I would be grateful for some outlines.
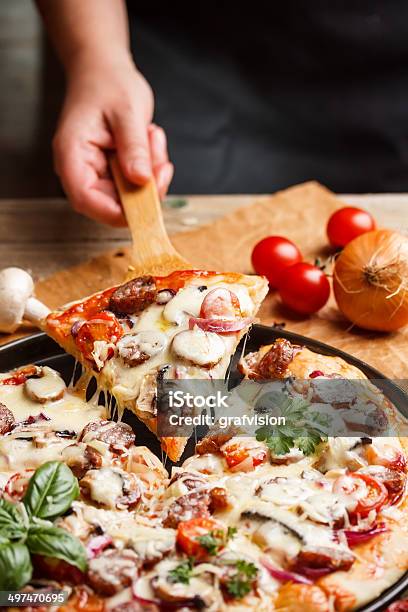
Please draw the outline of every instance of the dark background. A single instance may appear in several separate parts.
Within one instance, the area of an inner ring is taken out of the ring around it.
[[[51,149],[51,142],[56,123],[64,89],[62,72],[45,39],[40,21],[32,0],[1,0],[0,7],[0,198],[48,197],[63,195],[58,180],[53,171]]]

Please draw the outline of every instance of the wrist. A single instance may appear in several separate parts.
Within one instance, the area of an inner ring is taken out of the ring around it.
[[[68,82],[80,80],[88,75],[106,74],[112,72],[115,74],[119,70],[128,70],[135,71],[136,69],[130,51],[126,48],[121,48],[114,50],[111,48],[100,51],[85,49],[74,52],[64,63],[66,75]]]

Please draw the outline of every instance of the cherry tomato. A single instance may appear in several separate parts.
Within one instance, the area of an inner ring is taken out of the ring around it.
[[[400,471],[406,471],[407,465],[406,459],[402,452],[391,445],[386,444],[380,449],[376,448],[372,443],[365,448],[365,456],[370,465],[380,465],[393,470]]]
[[[302,261],[302,256],[296,245],[288,239],[278,236],[269,236],[257,243],[253,249],[251,258],[253,267],[257,274],[265,276],[268,280],[271,288],[277,288],[283,273],[287,267]]]
[[[94,341],[103,341],[116,343],[124,333],[119,322],[113,313],[109,312],[101,312],[90,318],[81,325],[74,339],[77,345],[86,359],[93,361],[92,353],[94,349]]]
[[[301,262],[287,268],[279,286],[279,293],[283,303],[295,311],[304,314],[309,314],[319,311],[326,303],[330,295],[330,284],[325,274],[317,267],[308,263]]]
[[[356,499],[356,506],[348,513],[351,515],[359,515],[364,518],[373,510],[378,510],[386,503],[388,496],[388,492],[385,486],[378,480],[371,476],[366,474],[353,472],[339,477],[334,481],[333,488],[334,492],[352,496]]]
[[[367,212],[361,209],[354,207],[342,207],[330,216],[327,226],[327,235],[331,245],[335,247],[344,247],[355,238],[362,234],[376,229],[376,223],[372,216]]]
[[[183,522],[178,525],[176,540],[179,547],[187,554],[199,558],[207,557],[208,551],[199,543],[199,538],[216,530],[222,530],[225,528],[219,522],[211,518],[201,517],[203,518],[196,518]]]

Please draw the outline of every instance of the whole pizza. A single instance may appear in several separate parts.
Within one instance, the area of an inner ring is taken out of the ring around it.
[[[310,440],[287,433],[277,440],[266,435],[244,436],[235,431],[213,432],[197,442],[194,454],[172,469],[150,451],[121,418],[124,409],[130,409],[155,432],[157,381],[163,379],[223,378],[239,340],[250,327],[267,289],[261,277],[193,271],[162,277],[143,277],[93,296],[48,316],[43,328],[82,363],[84,373],[76,384],[66,384],[57,371],[45,366],[30,365],[0,376],[0,590],[26,596],[22,607],[28,610],[155,612],[172,610],[322,612],[355,610],[378,596],[408,571],[407,450],[404,437],[360,434],[352,393],[334,403],[324,396],[324,383],[329,380],[365,380],[364,374],[338,357],[322,356],[283,338],[241,358],[239,368],[246,380],[277,380],[292,392],[290,404],[299,412],[311,393],[339,420],[352,425],[355,435],[337,436],[317,435]],[[380,428],[385,417],[395,425],[399,418],[390,402],[373,386],[368,389],[364,409]],[[99,393],[87,400],[86,389],[90,377],[95,375],[100,389],[115,396],[120,418],[113,420]],[[160,441],[171,460],[179,460],[187,440],[177,437]],[[9,609],[22,605],[22,599],[9,602]]]

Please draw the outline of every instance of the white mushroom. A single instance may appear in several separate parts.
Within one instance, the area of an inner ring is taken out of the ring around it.
[[[13,267],[3,269],[0,273],[0,332],[11,333],[15,331],[25,318],[36,325],[40,325],[41,321],[47,316],[50,311],[43,303],[33,297],[34,287],[33,279],[27,272],[19,268]]]
[[[132,367],[140,364],[146,361],[152,357],[163,351],[167,344],[167,336],[162,332],[154,330],[143,330],[136,333],[130,333],[123,336],[117,343],[117,349],[120,356],[126,364]]]
[[[221,360],[225,353],[225,345],[223,340],[216,333],[204,331],[196,327],[192,330],[186,330],[179,333],[174,337],[172,345],[173,350],[179,357],[199,366],[206,367],[211,367],[215,365]]]
[[[41,403],[45,403],[49,401],[55,401],[62,398],[66,389],[66,386],[64,381],[57,372],[46,366],[41,369],[41,373],[40,377],[30,378],[25,382],[24,389],[27,396],[34,401]]]

